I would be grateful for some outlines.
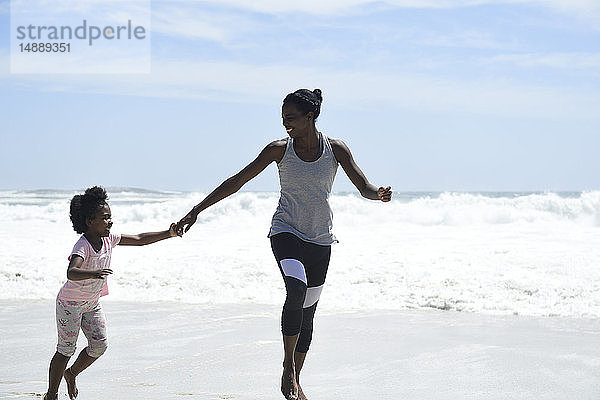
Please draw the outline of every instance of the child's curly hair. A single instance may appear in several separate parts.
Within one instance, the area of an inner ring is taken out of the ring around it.
[[[107,201],[108,197],[105,189],[99,186],[95,186],[85,190],[83,195],[78,194],[73,197],[70,203],[70,219],[76,232],[81,234],[87,231],[86,219],[94,219],[96,213],[105,205],[107,205]]]

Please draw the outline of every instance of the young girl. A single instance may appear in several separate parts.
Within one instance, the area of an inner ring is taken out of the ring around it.
[[[104,313],[98,298],[108,294],[107,276],[112,273],[110,266],[112,248],[118,245],[142,246],[175,236],[175,224],[171,224],[170,229],[161,232],[143,233],[136,235],[123,235],[111,233],[112,222],[110,208],[107,203],[107,194],[103,188],[95,186],[87,189],[83,195],[75,195],[70,204],[70,216],[75,232],[83,234],[76,243],[71,253],[67,274],[67,281],[60,290],[56,302],[56,318],[58,334],[57,351],[51,361],[49,371],[49,384],[47,392],[43,397],[44,400],[53,400],[58,398],[58,390],[62,377],[66,380],[69,399],[75,399],[79,393],[76,384],[76,377],[104,353],[107,347],[106,324]],[[89,345],[80,352],[76,360],[69,369],[65,369],[70,358],[75,352],[80,327],[87,339]]]

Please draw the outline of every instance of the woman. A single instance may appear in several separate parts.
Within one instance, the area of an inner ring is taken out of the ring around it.
[[[178,234],[188,231],[201,211],[236,192],[247,182],[259,174],[272,162],[277,162],[281,187],[281,195],[277,209],[273,217],[269,234],[271,245],[286,287],[286,297],[282,314],[282,329],[285,354],[284,358],[281,390],[286,399],[306,399],[299,383],[299,376],[312,338],[313,318],[325,279],[330,257],[331,245],[337,241],[332,232],[332,213],[328,200],[339,163],[364,198],[386,202],[391,200],[391,187],[376,187],[369,182],[355,162],[348,147],[340,140],[330,139],[316,129],[315,122],[319,115],[322,99],[320,90],[301,89],[286,96],[282,109],[283,124],[290,138],[273,141],[263,149],[257,158],[235,175],[227,179],[179,221],[177,228]]]

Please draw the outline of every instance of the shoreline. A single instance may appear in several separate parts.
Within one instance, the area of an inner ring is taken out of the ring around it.
[[[326,310],[316,315],[314,340],[301,377],[303,387],[309,399],[431,399],[591,399],[600,397],[600,320],[589,319],[484,315],[435,310],[346,312],[337,313]],[[109,348],[101,358],[78,378],[81,399],[111,398],[144,399],[283,399],[279,392],[280,370],[283,355],[279,325],[280,307],[264,305],[204,305],[163,302],[145,303],[105,301],[104,306],[108,320]],[[26,301],[0,300],[0,349],[4,359],[0,367],[0,399],[32,399],[46,390],[48,364],[55,349],[54,301],[44,300]],[[78,352],[85,346],[84,335],[79,335]],[[63,382],[59,391],[63,399],[66,388]]]

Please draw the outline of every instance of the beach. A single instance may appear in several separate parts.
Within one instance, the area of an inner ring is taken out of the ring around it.
[[[280,390],[285,349],[286,392],[291,388],[289,362],[296,354],[287,334],[298,334],[298,350],[311,344],[299,383],[309,400],[600,400],[600,47],[600,0],[324,1],[82,1],[0,0],[1,109],[4,123],[0,141],[0,400],[41,400],[49,384],[49,365],[57,349],[57,313],[62,352],[69,352],[79,328],[77,350],[68,363],[72,376],[93,359],[84,356],[71,368],[87,344],[82,326],[95,344],[89,352],[100,355],[107,335],[108,350],[78,377],[79,400],[283,400]],[[53,393],[66,360],[55,356],[51,384]],[[61,382],[59,400],[70,400],[65,382]],[[107,318],[95,308],[98,294]],[[56,311],[57,294],[65,303]]]
[[[324,312],[317,315],[314,340],[302,374],[301,383],[309,399],[578,399],[597,399],[600,395],[600,320],[584,319],[486,315],[435,310],[376,311]],[[282,357],[279,328],[279,308],[271,305],[199,305],[164,302],[143,303],[104,301],[109,327],[109,350],[78,378],[81,399],[278,399]],[[54,302],[47,300],[1,300],[0,305],[0,351],[3,360],[0,366],[0,399],[31,399],[44,393],[47,383],[47,367],[55,348]],[[80,335],[78,350],[85,346],[85,339]],[[66,398],[66,385],[61,385],[61,398]]]
[[[335,231],[340,243],[334,244],[326,282],[319,304],[311,350],[302,373],[301,383],[309,400],[369,399],[486,399],[600,399],[600,234],[600,191],[571,193],[398,193],[392,203],[382,205],[347,194],[332,194]],[[104,356],[79,377],[80,399],[278,399],[283,356],[279,319],[286,292],[267,238],[268,226],[278,199],[278,193],[241,192],[206,210],[186,235],[139,248],[120,246],[114,249],[108,286],[110,295],[102,299],[108,320],[109,347]],[[46,390],[48,365],[56,346],[54,298],[66,279],[67,258],[78,237],[68,220],[68,203],[75,191],[0,191],[0,382],[0,399],[37,399]],[[108,190],[116,233],[136,233],[168,228],[203,197],[203,193],[158,192],[117,188]],[[85,346],[84,336],[80,335],[79,351]],[[66,399],[64,383],[60,398]]]

